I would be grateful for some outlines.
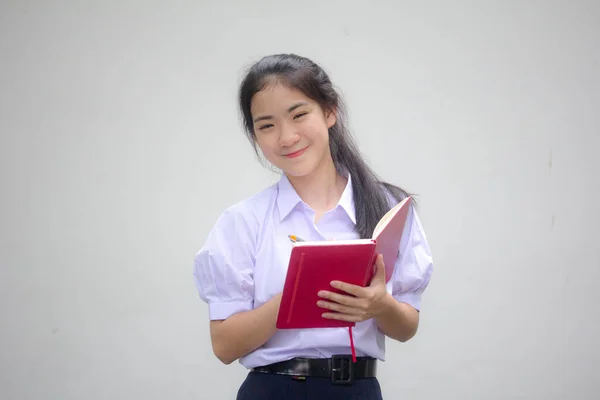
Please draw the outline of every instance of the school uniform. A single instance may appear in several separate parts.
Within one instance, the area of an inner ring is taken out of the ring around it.
[[[206,241],[195,257],[194,276],[200,298],[208,304],[210,320],[223,320],[236,313],[257,308],[282,291],[292,245],[287,235],[294,234],[306,240],[357,239],[356,224],[351,175],[336,207],[326,213],[314,224],[315,212],[301,200],[286,176],[282,175],[279,181],[256,195],[230,207],[221,214]],[[373,319],[356,323],[353,333],[357,362],[353,363],[349,356],[351,352],[347,328],[280,330],[263,346],[240,358],[239,362],[251,371],[238,392],[238,399],[305,398],[317,399],[322,397],[351,398],[357,394],[363,399],[380,399],[381,393],[376,376],[377,360],[385,361],[385,337]],[[422,293],[428,285],[433,266],[431,254],[421,223],[415,211],[411,206],[400,248],[400,255],[396,263],[393,275],[386,288],[398,301],[407,303],[419,310]],[[395,204],[390,195],[390,205]]]

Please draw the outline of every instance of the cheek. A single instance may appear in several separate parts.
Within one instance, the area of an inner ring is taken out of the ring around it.
[[[329,132],[326,125],[319,121],[313,123],[307,131],[310,135],[310,139],[313,143],[317,143],[325,145],[328,145],[329,141]]]
[[[275,145],[271,142],[274,142],[267,137],[268,136],[262,136],[264,137],[257,138],[255,141],[257,147],[268,160],[271,161],[275,152]]]
[[[273,147],[269,143],[268,136],[266,135],[260,135],[260,134],[255,136],[255,142],[258,147],[263,151],[269,148],[269,147]]]

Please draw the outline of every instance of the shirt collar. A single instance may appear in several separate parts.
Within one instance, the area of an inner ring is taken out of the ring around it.
[[[295,190],[287,177],[283,174],[278,183],[277,205],[278,207],[280,219],[282,220],[300,203],[304,203]],[[356,224],[355,209],[354,204],[352,183],[350,174],[346,172],[347,184],[336,207],[342,207],[354,224]]]

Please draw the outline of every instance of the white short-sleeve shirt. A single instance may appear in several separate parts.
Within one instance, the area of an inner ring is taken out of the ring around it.
[[[279,181],[258,194],[230,207],[218,218],[205,243],[197,253],[194,265],[194,278],[201,299],[208,304],[210,320],[223,320],[236,313],[257,308],[282,291],[292,245],[287,235],[294,234],[306,240],[357,239],[354,202],[350,175],[345,189],[336,207],[329,211],[314,224],[315,212],[302,201],[287,178],[283,174]],[[265,345],[239,359],[240,363],[249,369],[297,357],[321,358],[339,354],[351,354],[347,328],[321,328],[317,329],[279,330]],[[393,275],[386,288],[398,301],[407,303],[419,310],[422,293],[428,285],[433,267],[431,254],[422,225],[413,207],[411,206]],[[358,323],[353,329],[354,343],[357,356],[372,356],[383,361],[385,357],[385,337],[372,319]]]

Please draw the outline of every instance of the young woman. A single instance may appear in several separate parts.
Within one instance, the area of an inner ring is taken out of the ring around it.
[[[236,360],[251,370],[238,392],[238,399],[323,399],[340,398],[381,399],[382,395],[376,375],[377,360],[384,360],[385,336],[403,342],[413,337],[417,331],[421,296],[429,282],[432,270],[432,259],[423,229],[414,207],[410,210],[393,277],[386,285],[382,257],[377,258],[375,275],[368,287],[363,288],[340,282],[331,283],[348,295],[338,295],[328,291],[319,293],[323,317],[357,322],[353,335],[357,358],[356,363],[348,359],[350,349],[347,328],[292,330],[276,330],[276,320],[291,248],[288,234],[295,234],[306,240],[353,239],[370,237],[379,219],[394,205],[408,195],[404,190],[381,181],[361,157],[345,125],[343,104],[328,75],[311,60],[295,55],[272,55],[262,59],[250,68],[239,89],[239,102],[248,136],[256,151],[260,151],[266,160],[283,172],[279,182],[252,197],[226,209],[217,221],[195,259],[195,280],[201,299],[208,303],[212,346],[216,356],[226,365]]]

